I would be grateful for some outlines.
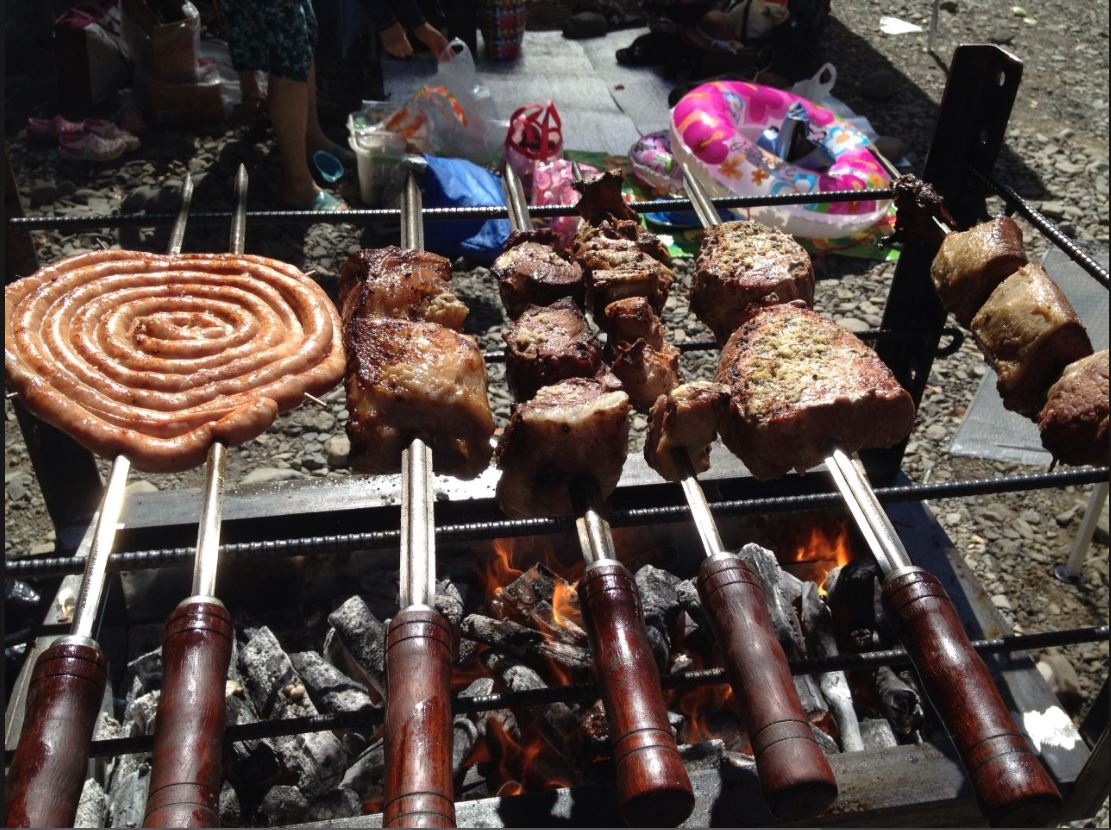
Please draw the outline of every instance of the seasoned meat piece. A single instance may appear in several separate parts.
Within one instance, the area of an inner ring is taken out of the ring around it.
[[[660,349],[665,342],[663,325],[648,300],[639,296],[634,296],[612,302],[604,308],[605,328],[608,334],[607,346],[610,351],[619,344],[634,342],[638,339],[643,339],[651,348]]]
[[[946,231],[937,222],[954,229],[958,224],[945,207],[943,200],[933,187],[912,174],[906,174],[896,178],[892,184],[896,209],[895,232],[892,238],[902,241],[913,240],[923,242],[935,250],[941,243]]]
[[[347,432],[351,442],[351,466],[360,471],[382,474],[400,472],[402,450],[417,436],[432,447],[435,472],[469,478],[479,475],[489,464],[494,423],[487,396],[487,375],[482,355],[474,338],[435,324],[370,317],[354,319],[344,330],[348,357],[346,380],[348,416]]]
[[[572,185],[581,197],[575,206],[585,222],[591,225],[599,225],[606,219],[615,220],[625,219],[637,222],[639,219],[635,211],[627,205],[621,194],[624,173],[619,169],[613,169],[589,177]]]
[[[1109,390],[1109,351],[1105,349],[1068,365],[1060,379],[1050,389],[1046,404],[1037,418],[1043,445],[1059,461],[1069,464],[1107,465],[1109,460],[1108,424]]]
[[[905,437],[913,427],[914,403],[880,358],[853,334],[814,312],[793,303],[765,307],[737,329],[724,347],[715,379],[730,386],[730,404],[721,426],[721,439],[760,480],[778,477],[793,469],[803,471],[819,463],[837,448],[849,454],[863,448],[891,446]]]
[[[643,228],[637,221],[628,219],[612,220],[606,219],[596,226],[581,222],[571,245],[571,255],[577,259],[589,258],[594,252],[604,249],[621,250],[639,250],[667,266],[671,264],[671,257],[666,245],[654,234]]]
[[[724,343],[732,332],[745,320],[748,307],[774,294],[780,303],[801,299],[808,305],[812,305],[814,293],[814,271],[809,255],[792,237],[782,232],[751,221],[735,221],[707,228],[691,282],[690,305],[695,314],[712,330],[720,343]]]
[[[936,289],[943,304],[963,326],[968,327],[972,319],[994,289],[1005,279],[1027,263],[1020,229],[1013,220],[1005,216],[999,216],[966,231],[947,234],[933,261],[931,272]]]
[[[506,369],[508,384],[516,400],[522,401],[532,397],[538,389],[571,377],[595,377],[601,368],[601,345],[591,333],[581,310],[569,299],[563,299],[549,306],[529,306],[503,335],[506,345]]]
[[[657,350],[642,340],[637,340],[632,343],[617,345],[613,350],[611,370],[620,381],[632,404],[638,411],[647,412],[658,397],[672,389],[681,382],[679,367],[679,352],[672,344],[665,343]]]
[[[380,317],[437,323],[460,332],[468,310],[451,291],[451,264],[447,259],[436,254],[390,246],[385,248],[363,250],[355,253],[342,265],[339,286],[340,309],[345,324],[354,317]]]
[[[1090,340],[1067,298],[1040,265],[1031,263],[1020,269],[997,286],[971,321],[970,328],[986,358],[998,375],[997,387],[1006,408],[1033,418],[1045,403],[1048,390],[1069,363],[1093,353]]]
[[[670,269],[639,251],[600,251],[594,267],[587,269],[587,286],[588,300],[596,321],[600,323],[605,319],[604,310],[607,305],[618,300],[635,296],[645,297],[657,313],[662,313],[674,276]]]
[[[575,378],[542,388],[530,401],[516,406],[499,440],[495,455],[498,468],[502,471],[496,493],[497,504],[510,517],[568,515],[573,512],[568,486],[578,476],[586,475],[595,478],[603,497],[608,497],[617,486],[625,459],[629,427],[629,400],[625,392],[611,391],[599,380]]]
[[[513,233],[505,251],[494,261],[492,269],[498,281],[501,298],[511,319],[516,319],[528,305],[547,305],[563,298],[570,298],[581,307],[585,301],[585,283],[581,267],[555,248],[552,243],[554,238],[550,231],[525,231]]]
[[[717,435],[720,423],[728,406],[729,390],[727,385],[705,381],[695,381],[677,387],[658,398],[651,408],[644,452],[646,462],[666,480],[677,481],[681,478],[672,458],[672,450],[679,449],[687,453],[696,474],[709,469],[710,448]]]

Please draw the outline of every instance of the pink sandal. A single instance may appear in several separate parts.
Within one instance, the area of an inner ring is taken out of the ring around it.
[[[127,149],[126,142],[120,138],[103,138],[91,132],[76,135],[64,134],[59,136],[60,145],[59,150],[61,158],[76,161],[87,161],[106,162],[114,160],[121,156]]]
[[[84,122],[71,122],[59,114],[50,119],[29,118],[27,130],[29,138],[39,141],[50,141],[57,140],[63,135],[79,135],[86,131]]]
[[[141,144],[140,139],[131,133],[118,127],[114,122],[103,119],[86,119],[83,124],[87,132],[107,140],[119,139],[123,141],[125,146],[125,152],[131,152],[140,148]]]

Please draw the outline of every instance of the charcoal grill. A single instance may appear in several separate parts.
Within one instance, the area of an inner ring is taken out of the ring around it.
[[[866,468],[895,524],[903,526],[911,558],[941,578],[977,648],[988,662],[1010,707],[1040,746],[1043,760],[1065,796],[1065,820],[1093,816],[1109,788],[1106,681],[1078,734],[1068,723],[1048,731],[1040,725],[1059,703],[1032,664],[1030,649],[1109,639],[1106,626],[1013,637],[923,501],[1107,482],[1108,467],[928,484],[912,483],[900,471],[906,443],[862,454]],[[400,540],[397,485],[388,480],[351,479],[286,483],[264,492],[226,495],[221,555],[228,585],[247,585],[263,561],[276,578],[297,574],[271,602],[329,592],[360,567],[394,561]],[[1106,288],[1108,272],[992,173],[1021,77],[1022,63],[998,47],[967,46],[957,49],[923,177],[937,188],[959,223],[971,224],[985,216],[985,196],[994,192]],[[132,496],[123,516],[99,640],[117,667],[129,627],[160,621],[188,584],[200,499],[188,492]],[[966,825],[983,823],[952,746],[942,741],[831,757],[842,794],[822,824]],[[103,489],[94,458],[65,435],[36,420],[16,400],[15,409],[57,536],[60,555],[5,561],[7,579],[62,580],[60,591],[76,586],[90,519]],[[880,328],[863,333],[919,404],[934,359],[956,352],[963,335],[948,325],[928,276],[929,254],[914,243],[905,243],[891,284]],[[471,483],[437,481],[436,534],[442,563],[496,539],[527,537],[573,540],[573,518],[505,520],[493,505],[493,473]],[[834,508],[841,502],[822,476],[794,476],[772,483],[756,483],[730,454],[719,450],[714,466],[703,478],[714,515],[733,518]],[[620,825],[613,795],[605,786],[582,786],[457,804],[460,826]],[[617,536],[647,527],[674,550],[698,550],[686,507],[673,486],[664,484],[636,458],[630,459],[608,514]],[[692,770],[697,802],[687,826],[771,824],[752,770]],[[598,692],[589,684],[454,700],[455,712],[588,699]],[[230,726],[228,742],[366,724],[345,714]],[[9,230],[170,225],[174,215],[10,218]],[[336,214],[305,211],[248,212],[247,223],[400,222],[399,210],[375,209]],[[891,191],[877,190],[712,200],[718,208],[891,197]],[[902,650],[801,661],[791,666],[796,673],[907,663]],[[10,750],[18,739],[30,659],[17,681],[6,707],[6,747]],[[152,737],[94,741],[93,759],[151,750]],[[425,221],[507,216],[506,207],[425,209]],[[32,658],[63,631],[55,604],[43,624],[26,634]],[[664,679],[673,688],[721,683],[721,670],[704,670]],[[638,211],[691,209],[685,198],[632,203]],[[370,815],[318,824],[339,827],[379,827],[381,816]],[[230,608],[257,598],[257,587],[222,591]],[[227,224],[231,213],[193,213],[190,222]],[[573,208],[532,208],[534,216],[570,215]],[[708,339],[681,345],[687,349],[715,348]]]

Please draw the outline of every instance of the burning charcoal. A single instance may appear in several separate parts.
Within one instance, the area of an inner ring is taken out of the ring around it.
[[[342,785],[326,793],[310,803],[307,813],[307,820],[313,822],[322,822],[353,817],[362,814],[362,799],[351,789]]]
[[[571,584],[542,564],[535,564],[504,588],[490,604],[492,610],[501,618],[509,617],[530,623],[535,627],[559,640],[573,645],[586,646],[588,638],[581,626],[581,614],[578,607],[578,597]]]
[[[830,735],[814,724],[811,724],[811,730],[814,737],[819,746],[825,755],[835,755],[839,754],[841,750],[838,744]]]
[[[239,650],[239,666],[248,692],[259,714],[268,719],[284,719],[313,716],[317,713],[303,682],[269,628],[261,627],[246,646]],[[331,732],[308,732],[295,735],[274,738],[273,743],[284,769],[297,776],[298,786],[306,798],[314,798],[337,784],[346,764],[346,755],[340,743]]]
[[[158,690],[136,697],[125,711],[124,722],[130,724],[130,736],[136,736],[146,734],[151,736],[154,732],[154,725],[160,694]]]
[[[688,770],[715,769],[719,767],[725,751],[725,744],[721,739],[715,738],[693,744],[683,744],[678,746],[679,752]]]
[[[747,544],[741,549],[740,556],[748,561],[756,570],[761,581],[769,613],[776,636],[789,660],[802,659],[806,653],[801,627],[792,606],[787,600],[780,583],[780,576],[782,572],[774,553],[755,544]],[[820,720],[829,712],[817,683],[811,675],[795,675],[794,682],[804,711],[813,723]]]
[[[284,785],[276,785],[267,792],[257,810],[256,822],[266,826],[281,826],[303,822],[309,819],[309,802],[301,790],[294,786]]]
[[[888,721],[881,718],[865,718],[860,721],[860,731],[866,750],[884,749],[898,746],[898,742]]]
[[[230,756],[225,775],[234,786],[241,801],[257,803],[271,784],[276,782],[282,771],[277,752],[270,740],[237,741],[231,744]],[[226,694],[227,726],[257,722],[259,717],[239,680],[230,680],[235,686],[230,694]],[[238,677],[237,667],[232,663],[230,673]]]
[[[843,671],[819,673],[818,682],[837,724],[842,748],[846,752],[862,751],[864,747],[848,681]],[[832,657],[838,654],[832,626],[830,611],[820,596],[816,583],[807,582],[801,595],[801,623],[806,636],[806,641],[811,655],[817,657]]]
[[[875,677],[875,687],[881,710],[896,732],[902,735],[908,735],[920,727],[924,719],[924,715],[918,693],[900,678],[890,667],[882,666],[877,669]]]
[[[493,678],[487,677],[475,678],[459,695],[460,698],[467,698],[480,697],[493,693],[495,684]],[[485,735],[485,730],[487,715],[487,711],[480,711],[466,715],[476,726],[480,736]]]
[[[363,800],[381,799],[385,767],[384,741],[377,740],[370,745],[351,765],[343,775],[342,786],[353,791]]]
[[[586,671],[592,666],[588,649],[566,643],[548,640],[542,633],[509,620],[496,620],[477,614],[470,614],[462,620],[462,633],[472,639],[490,646],[494,649],[527,662],[542,663],[544,659],[549,658],[568,668]]]
[[[107,810],[107,797],[105,791],[95,778],[90,777],[85,780],[78,804],[73,828],[99,828],[105,826],[105,818]]]
[[[130,687],[134,678],[139,681],[141,690],[140,694],[160,689],[162,680],[162,667],[161,648],[142,654],[130,661],[124,674],[123,687]]]
[[[436,593],[434,601],[434,606],[445,618],[449,623],[453,631],[457,631],[464,614],[464,605],[463,600],[458,589],[450,579],[437,581]]]
[[[722,755],[721,764],[739,769],[743,769],[751,771],[755,774],[755,758],[748,754],[726,750]]]
[[[225,780],[222,787],[219,798],[219,804],[220,826],[225,827],[240,827],[243,818],[238,795],[230,782]]]
[[[108,794],[106,827],[141,827],[144,819],[150,773],[149,756],[138,754],[126,754],[116,758],[113,767]]]
[[[347,600],[327,618],[337,635],[330,642],[342,656],[339,666],[355,679],[384,696],[385,692],[383,681],[385,658],[385,626],[376,618],[362,598],[357,595]]]
[[[478,728],[472,720],[466,715],[456,715],[453,719],[453,736],[452,769],[453,778],[458,777],[465,769],[464,764],[480,737]]]
[[[580,710],[580,717],[579,721],[581,733],[585,738],[586,745],[591,754],[597,754],[604,751],[608,751],[609,727],[608,721],[603,703],[599,699],[591,707]]]
[[[640,599],[645,625],[653,655],[660,671],[666,673],[669,669],[671,645],[670,632],[680,608],[676,587],[680,581],[676,576],[664,570],[651,565],[645,565],[636,572],[635,580]]]
[[[808,584],[814,584],[803,580],[786,570],[780,568],[779,579],[779,584],[782,591],[788,602],[795,607],[799,605],[803,592]]]
[[[516,660],[491,651],[483,655],[483,663],[510,691],[515,692],[546,688],[548,685],[538,673],[531,668]],[[555,702],[540,709],[545,722],[559,738],[562,744],[562,738],[574,732],[578,724],[578,719],[570,707],[563,703]]]
[[[290,661],[305,685],[312,702],[322,714],[336,714],[348,712],[367,712],[373,708],[366,688],[350,679],[314,651],[289,654]]]

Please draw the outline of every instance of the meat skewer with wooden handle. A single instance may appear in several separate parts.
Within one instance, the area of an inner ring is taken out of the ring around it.
[[[999,826],[1040,825],[1051,823],[1061,808],[1060,794],[1005,705],[984,662],[973,649],[955,608],[937,577],[914,564],[874,494],[860,463],[837,449],[824,462],[883,574],[882,598],[930,698],[957,745],[981,807],[991,824]],[[699,183],[684,170],[685,186],[701,222],[707,227],[721,220]]]
[[[107,660],[94,635],[107,576],[107,569],[124,500],[124,491],[132,462],[122,453],[114,458],[104,495],[96,517],[94,535],[85,566],[70,633],[58,639],[37,658],[30,682],[22,731],[7,777],[6,827],[72,827],[87,770],[89,746],[107,682]],[[187,174],[181,186],[181,205],[171,232],[168,249],[171,256],[181,250],[193,189],[191,177]]]
[[[591,644],[594,667],[610,727],[620,809],[625,820],[633,826],[675,826],[687,818],[694,806],[693,790],[672,734],[656,665],[650,649],[633,575],[617,558],[608,521],[604,518],[601,495],[595,479],[582,475],[571,483],[570,492],[581,549],[587,565],[577,587],[580,605]],[[520,181],[508,164],[504,171],[511,226],[518,231],[532,227]]]
[[[214,594],[220,541],[222,491],[228,450],[223,442],[215,441],[209,450],[194,566],[192,593],[173,610],[165,625],[162,647],[163,682],[155,722],[154,745],[144,827],[218,827],[224,731],[226,722],[225,688],[232,649],[233,628],[230,613]],[[241,164],[234,183],[237,203],[230,232],[229,251],[236,255],[244,252],[247,172]]]
[[[386,767],[383,827],[455,827],[454,793],[451,767],[453,739],[450,689],[452,640],[449,624],[433,606],[435,594],[435,561],[434,502],[431,447],[416,437],[402,453],[402,503],[400,592],[404,607],[392,620],[386,634],[386,711],[384,731]],[[421,250],[424,243],[419,182],[410,168],[402,195],[401,247]]]

